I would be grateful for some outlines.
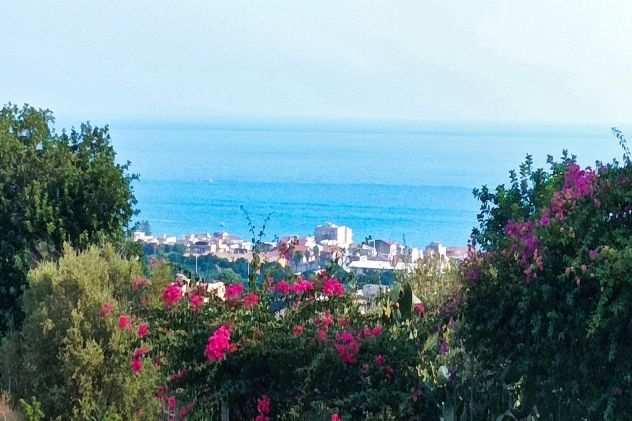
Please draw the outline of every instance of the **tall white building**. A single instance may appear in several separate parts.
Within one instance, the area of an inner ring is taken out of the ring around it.
[[[341,225],[336,225],[331,223],[327,223],[322,225],[318,225],[315,229],[315,235],[314,235],[316,243],[336,246],[346,248],[352,244],[352,231],[349,227]]]

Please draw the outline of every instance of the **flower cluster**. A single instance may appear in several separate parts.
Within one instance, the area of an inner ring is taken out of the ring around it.
[[[360,350],[360,343],[354,335],[349,331],[344,331],[336,333],[336,342],[335,347],[342,361],[346,364],[355,364],[357,361],[357,356]]]
[[[331,297],[341,297],[345,295],[345,290],[343,284],[335,278],[331,277],[324,280],[322,290],[325,295]]]
[[[112,313],[114,309],[114,305],[110,303],[103,303],[100,309],[100,317],[104,319],[110,316]]]
[[[130,362],[130,366],[132,373],[136,375],[139,374],[143,367],[143,357],[150,351],[148,347],[142,346],[144,347],[137,348],[134,352],[132,358]]]
[[[240,283],[233,283],[235,284],[231,284],[226,287],[225,296],[226,300],[230,302],[236,302],[240,300],[243,292],[244,290],[244,286]]]
[[[535,270],[543,270],[543,263],[541,253],[539,247],[539,242],[535,230],[535,225],[532,221],[518,222],[512,220],[508,222],[505,228],[505,233],[511,241],[511,246],[508,252],[515,256],[527,280],[529,280],[535,277]]]
[[[199,311],[204,305],[204,297],[198,293],[194,293],[189,296],[189,304],[192,310],[195,312]]]
[[[231,348],[231,333],[230,328],[226,325],[222,325],[209,337],[204,354],[208,361],[218,361],[223,360]]]
[[[255,308],[259,303],[259,296],[255,293],[251,293],[243,297],[243,307],[246,309],[250,309],[248,310]]]
[[[162,300],[166,307],[170,308],[176,305],[182,298],[183,294],[181,286],[177,282],[173,282],[166,287],[163,291],[162,296]]]
[[[254,421],[270,421],[271,402],[269,397],[264,394],[257,401],[257,410],[258,414]]]

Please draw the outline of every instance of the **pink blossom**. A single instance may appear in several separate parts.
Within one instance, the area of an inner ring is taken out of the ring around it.
[[[286,281],[284,280],[280,280],[275,286],[275,291],[283,295],[286,295],[290,293],[291,287],[290,289],[290,284]]]
[[[327,331],[323,329],[319,329],[316,334],[316,337],[317,341],[323,343],[327,341]]]
[[[132,328],[131,319],[129,315],[125,314],[120,314],[118,322],[118,326],[120,330],[131,330]]]
[[[323,293],[328,296],[333,297],[343,297],[345,293],[344,286],[335,278],[332,277],[327,279],[323,283]]]
[[[383,328],[381,325],[377,325],[373,327],[372,331],[372,335],[375,337],[376,337],[380,336],[383,332]]]
[[[302,295],[306,293],[312,292],[314,290],[314,286],[312,282],[309,281],[302,278],[301,278],[293,284],[292,285],[292,292],[293,292],[297,295]]]
[[[141,323],[138,328],[137,335],[139,338],[143,338],[149,334],[149,327],[147,323]]]
[[[360,349],[360,345],[359,341],[355,338],[351,332],[347,331],[343,331],[336,334],[336,342],[335,347],[342,361],[346,364],[355,364],[357,361],[357,355]]]
[[[320,317],[315,319],[315,324],[319,326],[326,331],[334,324],[334,319],[330,312],[329,313],[328,311],[321,314]]]
[[[101,318],[105,318],[109,317],[112,313],[114,308],[113,304],[109,303],[103,303],[100,309],[100,316]]]
[[[425,313],[425,305],[422,303],[417,303],[416,305],[415,303],[414,309],[415,313],[420,317],[423,317]]]
[[[183,297],[182,289],[177,283],[173,282],[163,290],[162,295],[162,300],[166,307],[172,307],[178,303]]]
[[[255,293],[251,293],[243,297],[243,304],[244,308],[249,309],[251,309],[255,307],[259,304],[259,296]]]
[[[175,410],[177,405],[177,401],[175,396],[170,396],[168,397],[167,398],[167,404],[168,410],[173,411]]]
[[[271,402],[269,396],[268,396],[264,394],[258,399],[257,404],[257,410],[259,414],[264,415],[269,415],[271,408]]]
[[[150,348],[149,348],[146,346],[142,346],[134,350],[133,357],[134,359],[145,357],[143,356],[150,352]]]
[[[342,417],[337,413],[335,413],[331,415],[331,420],[329,421],[343,421]]]
[[[293,328],[292,333],[294,337],[297,337],[302,335],[304,331],[304,325],[300,324],[293,326]]]
[[[136,375],[139,374],[143,367],[143,362],[141,358],[133,358],[130,362],[130,366],[132,373]]]
[[[205,356],[210,361],[219,361],[224,359],[226,355],[231,349],[230,337],[231,333],[230,328],[226,325],[221,325],[209,338],[205,350]]]
[[[200,310],[204,305],[204,297],[197,293],[195,293],[189,296],[189,303],[191,307],[192,310],[196,312]]]
[[[264,415],[258,415],[255,417],[255,421],[269,421],[272,419],[268,416]]]
[[[376,366],[380,367],[385,364],[385,359],[383,355],[381,354],[377,354],[375,358],[375,362]]]
[[[225,294],[226,300],[233,302],[238,301],[241,297],[242,294],[244,290],[244,286],[240,283],[235,283],[227,286],[226,289]]]

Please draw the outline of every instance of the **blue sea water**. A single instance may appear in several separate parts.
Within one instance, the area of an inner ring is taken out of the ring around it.
[[[248,226],[240,207],[244,205],[256,223],[262,223],[266,215],[272,214],[266,232],[267,236],[312,233],[315,225],[328,221],[351,226],[356,241],[368,236],[403,241],[420,247],[431,241],[440,241],[448,245],[464,245],[475,223],[478,206],[471,193],[473,187],[506,182],[508,170],[517,167],[527,153],[531,153],[538,165],[544,165],[548,154],[559,156],[564,148],[577,155],[580,163],[591,166],[597,160],[608,161],[622,154],[608,127],[559,127],[435,125],[291,124],[241,123],[207,124],[114,124],[111,128],[113,142],[121,161],[131,160],[133,171],[141,174],[141,180],[134,185],[141,219],[149,220],[154,233],[181,234],[222,230],[248,237]]]

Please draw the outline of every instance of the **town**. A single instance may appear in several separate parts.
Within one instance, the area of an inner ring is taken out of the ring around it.
[[[197,258],[204,256],[213,256],[230,261],[241,259],[251,262],[255,246],[263,262],[268,263],[275,263],[298,274],[322,269],[334,261],[345,271],[358,275],[401,272],[412,272],[421,260],[432,257],[438,260],[442,266],[463,260],[467,253],[467,247],[448,247],[438,242],[432,242],[422,249],[383,239],[374,239],[370,236],[359,242],[354,242],[352,229],[346,226],[327,223],[314,227],[313,235],[303,236],[295,235],[285,236],[269,242],[261,241],[255,245],[252,240],[247,240],[225,232],[190,234],[181,238],[166,235],[154,236],[144,231],[134,231],[132,240],[142,243],[148,254],[157,254],[161,248],[176,248],[183,256],[196,259],[195,269],[197,273]]]

